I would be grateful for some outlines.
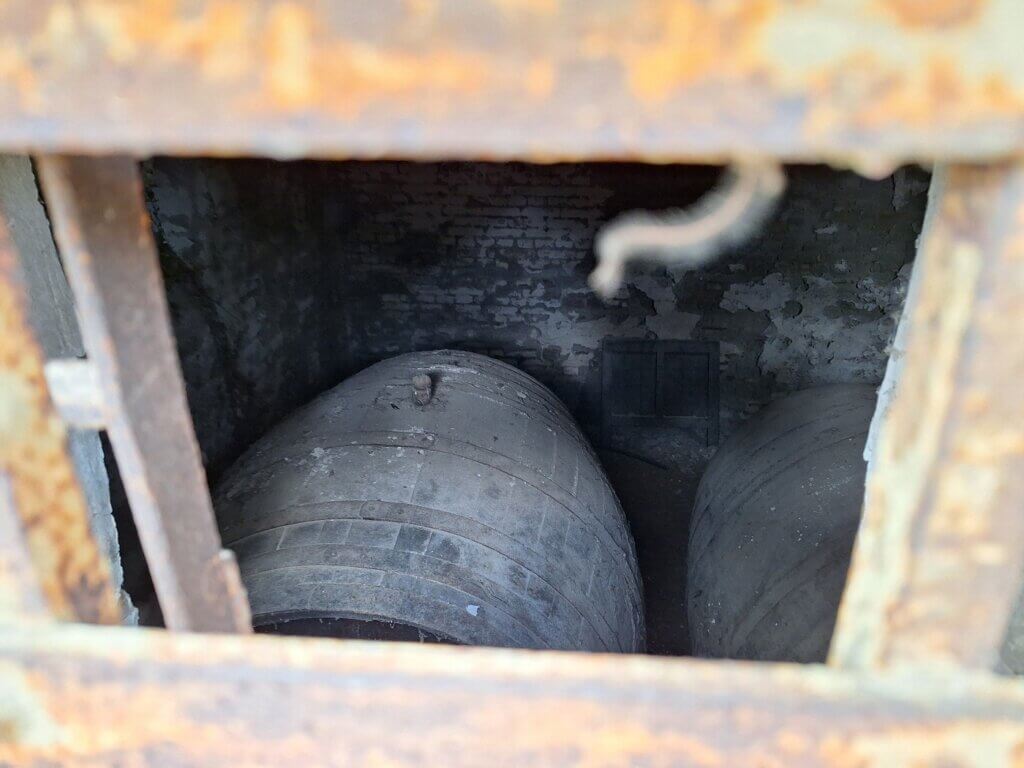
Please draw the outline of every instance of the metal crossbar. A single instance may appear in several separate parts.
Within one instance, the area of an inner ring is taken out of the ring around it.
[[[0,146],[35,152],[249,155],[277,157],[375,157],[561,160],[612,159],[713,162],[756,156],[854,166],[878,176],[904,161],[985,161],[1019,155],[1024,144],[1024,50],[1017,44],[1024,14],[1019,0],[632,0],[624,3],[571,0],[479,0],[471,3],[421,2],[364,4],[308,0],[194,1],[138,0],[71,3],[54,0],[9,0],[0,6],[4,51],[0,64]]]
[[[189,411],[167,309],[164,288],[137,164],[127,157],[106,159],[43,157],[37,163],[56,238],[79,311],[83,340],[98,384],[104,419],[167,626],[173,629],[201,631],[250,631],[248,605],[233,555],[222,548]]]

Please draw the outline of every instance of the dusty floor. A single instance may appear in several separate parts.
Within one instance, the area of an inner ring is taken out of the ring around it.
[[[684,601],[686,568],[685,559],[689,521],[699,477],[663,467],[623,453],[605,450],[599,453],[604,468],[626,512],[636,543],[643,582],[649,654],[684,655],[689,653],[689,642]]]

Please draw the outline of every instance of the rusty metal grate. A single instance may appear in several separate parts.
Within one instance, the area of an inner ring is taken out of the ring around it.
[[[0,231],[0,516],[0,764],[220,764],[797,765],[1011,765],[1024,756],[1024,685],[991,673],[1024,569],[1024,403],[1016,389],[1024,361],[1024,50],[1014,39],[1024,21],[1018,0],[922,3],[915,0],[829,0],[795,3],[683,0],[585,4],[482,0],[478,7],[425,2],[374,6],[296,2],[14,2],[0,8],[5,47],[0,62],[0,149],[37,153],[56,231],[82,314],[90,360],[78,388],[60,391],[61,413],[104,420],[134,480],[133,511],[151,527],[147,550],[180,629],[246,631],[246,609],[232,562],[223,559],[194,445],[135,166],[125,157],[66,158],[67,153],[194,153],[334,157],[482,157],[506,159],[636,159],[717,162],[747,157],[833,162],[876,175],[909,161],[984,162],[941,169],[916,269],[921,288],[906,309],[910,330],[905,369],[885,422],[829,666],[814,667],[391,645],[149,631],[73,624],[112,620],[112,599],[63,446],[65,426],[55,415],[28,324],[11,242]]]

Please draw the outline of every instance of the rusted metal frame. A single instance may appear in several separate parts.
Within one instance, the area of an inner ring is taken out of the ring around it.
[[[51,621],[53,617],[43,592],[40,576],[35,569],[23,523],[16,509],[11,478],[7,471],[0,470],[0,626],[16,624],[21,625],[28,621]]]
[[[201,631],[251,631],[248,605],[234,558],[221,545],[191,420],[170,323],[163,284],[137,164],[130,158],[77,158],[46,156],[36,160],[42,187],[49,206],[56,239],[79,310],[84,345],[98,377],[104,403],[107,428],[168,628]]]
[[[10,0],[0,7],[0,149],[68,153],[194,154],[343,157],[475,158],[540,160],[615,159],[711,162],[753,156],[853,165],[877,173],[901,161],[951,159],[977,162],[1024,152],[1024,52],[1015,39],[1024,21],[1020,0],[968,0],[930,3],[919,0],[823,0],[816,2],[661,0],[591,3],[580,0],[482,0],[472,3],[417,2],[376,4],[369,14],[363,4],[301,0],[225,3],[218,0],[65,3],[61,0]]]
[[[988,669],[995,667],[1011,609],[1021,588],[1024,565],[1024,407],[1020,386],[1024,369],[1024,163],[992,167],[950,167],[937,170],[904,322],[908,323],[905,359],[879,433],[876,455],[868,478],[865,509],[833,641],[831,662],[853,669],[902,664],[943,664]]]
[[[48,620],[52,618],[31,559],[29,545],[15,505],[11,478],[6,471],[0,470],[0,623],[20,623],[26,620]]]
[[[0,535],[0,624],[19,623],[27,619],[53,618],[113,624],[121,620],[107,562],[98,548],[89,525],[89,513],[68,454],[66,428],[54,412],[48,396],[43,371],[43,357],[27,319],[27,303],[17,257],[5,222],[0,218]]]
[[[308,766],[388,765],[785,766],[1010,765],[1024,753],[1024,688],[1015,681],[986,674],[853,674],[824,667],[504,650],[265,637],[213,636],[69,626],[46,632],[0,632],[0,692],[4,693],[0,763],[11,766],[51,764],[98,765],[142,764]]]

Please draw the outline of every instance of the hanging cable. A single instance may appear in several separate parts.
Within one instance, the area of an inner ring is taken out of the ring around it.
[[[628,261],[644,260],[693,268],[704,264],[726,249],[743,243],[759,230],[773,211],[785,187],[785,175],[782,166],[773,162],[742,161],[729,166],[717,186],[689,208],[659,212],[637,211],[624,214],[600,229],[595,244],[598,265],[589,277],[590,286],[605,299],[612,297],[622,283]]]

